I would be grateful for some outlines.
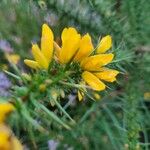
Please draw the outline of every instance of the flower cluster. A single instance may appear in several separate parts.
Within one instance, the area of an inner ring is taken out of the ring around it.
[[[15,109],[13,105],[9,103],[0,103],[0,149],[3,150],[23,150],[23,148],[20,142],[12,133],[11,129],[5,124],[5,120],[8,114],[12,112]]]
[[[100,91],[105,90],[106,86],[104,82],[102,81],[110,82],[114,82],[116,79],[116,77],[119,72],[116,70],[110,69],[104,66],[112,62],[113,58],[114,58],[114,54],[110,53],[106,53],[112,46],[112,39],[110,35],[103,37],[96,48],[93,46],[91,37],[88,33],[82,36],[78,33],[76,29],[72,27],[66,28],[62,31],[61,38],[62,42],[61,46],[57,44],[54,40],[54,36],[52,30],[48,27],[45,23],[42,27],[42,31],[41,44],[40,49],[37,44],[33,44],[32,47],[32,53],[35,60],[31,60],[27,59],[24,60],[25,64],[34,69],[43,69],[47,70],[51,69],[51,65],[50,65],[54,57],[55,62],[59,65],[62,66],[70,66],[65,68],[71,68],[72,63],[73,64],[78,64],[80,72],[82,78],[79,82],[84,82],[88,84],[90,88],[96,91]]]

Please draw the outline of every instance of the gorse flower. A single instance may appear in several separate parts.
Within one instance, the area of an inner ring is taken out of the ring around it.
[[[103,80],[109,82],[114,82],[116,79],[116,77],[119,72],[116,70],[114,70],[102,67],[108,64],[112,61],[114,56],[112,53],[104,54],[102,53],[104,53],[111,48],[112,44],[112,40],[111,36],[108,35],[102,38],[102,39],[98,45],[97,49],[95,50],[94,49],[91,38],[89,34],[87,34],[83,36],[80,42],[80,47],[77,53],[74,58],[74,61],[79,62],[81,67],[83,71],[82,76],[83,80],[94,90],[99,91],[105,90],[106,86],[101,80]],[[84,94],[83,90],[79,91],[78,92],[78,96],[80,102],[83,98]],[[96,51],[96,53],[95,55],[91,55],[95,52]]]
[[[42,29],[41,46],[41,51],[38,45],[37,44],[33,44],[32,47],[32,53],[35,60],[36,61],[26,59],[24,60],[25,64],[32,68],[36,69],[40,68],[41,69],[45,69],[47,70],[52,59],[53,53],[53,42],[54,38],[53,33],[49,27],[45,24],[43,24]]]
[[[10,63],[16,64],[15,65],[19,62],[20,58],[20,56],[16,54],[7,54],[5,55],[7,59]]]
[[[81,53],[85,52],[85,58],[84,56],[80,62],[80,65],[82,69],[84,72],[82,73],[82,77],[86,83],[90,85],[93,89],[99,91],[104,90],[106,86],[105,85],[101,80],[105,80],[106,81],[111,82],[115,81],[115,78],[116,76],[119,72],[115,70],[112,70],[102,67],[108,64],[112,61],[114,56],[112,53],[104,54],[102,53],[106,52],[111,46],[112,44],[111,40],[112,41],[110,36],[103,37],[99,44],[97,49],[96,50],[96,55],[93,55],[88,52],[90,51],[84,52],[86,51],[86,47],[91,47],[90,52],[94,52],[94,49],[92,49],[93,45],[92,47],[91,37],[89,36],[88,35],[87,41],[84,41],[81,43],[84,48],[85,49],[79,49],[78,54],[83,54]],[[83,38],[85,38],[84,36]],[[87,42],[88,41],[90,42]],[[75,57],[76,59],[76,56]]]
[[[5,120],[8,114],[12,112],[15,108],[14,107],[11,103],[0,103],[0,150],[23,150],[23,148],[20,142],[13,134],[10,128],[6,125],[5,124]]]
[[[99,44],[97,49],[96,50],[96,55],[92,55],[95,50],[94,49],[90,35],[88,34],[84,35],[80,40],[80,35],[78,35],[76,30],[72,28],[68,28],[68,29],[65,28],[62,33],[62,43],[66,43],[65,44],[67,48],[65,49],[56,47],[57,49],[58,58],[61,63],[67,63],[72,60],[72,61],[80,63],[80,66],[83,71],[82,76],[82,77],[87,84],[91,86],[94,90],[100,91],[105,90],[106,86],[101,80],[107,81],[108,82],[112,82],[116,80],[116,77],[119,72],[118,71],[102,67],[108,64],[113,60],[114,56],[112,53],[104,54],[107,50],[111,48],[112,44],[112,40],[111,36],[108,35],[103,38],[102,39]],[[81,97],[81,92],[77,94]],[[74,40],[71,39],[73,38]]]
[[[12,104],[8,103],[0,103],[0,123],[3,123],[5,120],[6,116],[14,110],[14,106]]]
[[[23,150],[23,147],[19,140],[15,137],[9,127],[3,124],[0,124],[0,150]]]
[[[108,35],[102,38],[98,45],[96,49],[94,49],[94,47],[92,43],[91,37],[88,33],[83,36],[80,35],[75,28],[72,27],[66,28],[62,31],[61,38],[62,42],[62,46],[59,46],[54,40],[53,34],[50,28],[45,24],[44,24],[42,28],[41,48],[41,52],[39,48],[35,43],[32,47],[32,53],[35,59],[35,61],[29,60],[25,60],[25,63],[32,68],[38,69],[48,69],[49,63],[51,62],[53,55],[53,47],[54,45],[55,52],[55,56],[53,56],[58,58],[56,60],[55,58],[57,64],[62,65],[66,65],[70,67],[71,69],[71,65],[75,63],[79,64],[79,68],[80,72],[75,72],[77,73],[81,73],[81,76],[84,81],[94,90],[99,91],[105,90],[106,86],[104,82],[102,81],[110,82],[114,82],[116,79],[117,74],[120,73],[116,70],[110,69],[103,67],[110,63],[111,63],[114,57],[114,54],[110,53],[106,53],[112,46],[112,39],[110,35]],[[79,92],[78,93],[80,99],[80,101],[83,94],[83,93]]]

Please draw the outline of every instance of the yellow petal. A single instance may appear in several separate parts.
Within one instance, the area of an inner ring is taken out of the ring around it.
[[[11,150],[11,145],[9,140],[10,136],[9,134],[6,134],[2,132],[0,132],[0,149],[3,150]]]
[[[83,100],[84,94],[84,93],[78,90],[78,100],[81,101]]]
[[[67,28],[64,28],[64,31],[63,29],[61,37],[62,41],[62,45],[63,44],[67,41],[65,40],[69,40],[67,39],[72,37],[69,36],[78,34],[77,30],[75,28],[71,27]]]
[[[47,60],[48,63],[50,63],[52,59],[53,51],[53,44],[54,38],[52,30],[49,28],[47,24],[43,24],[42,28],[42,32],[41,45],[41,51],[44,55]]]
[[[0,150],[11,150],[12,146],[11,148],[10,139],[12,134],[11,130],[5,125],[6,124],[0,123]]]
[[[59,59],[60,63],[65,64],[69,62],[71,62],[69,61],[73,58],[77,51],[79,47],[80,43],[80,39],[81,37],[74,28],[65,28],[62,33],[62,48],[59,54]]]
[[[59,58],[59,54],[61,50],[61,49],[57,43],[55,42],[54,41],[54,45],[55,53],[56,57]]]
[[[80,42],[80,47],[76,55],[75,56],[74,60],[76,61],[80,61],[86,57],[88,57],[90,55],[94,48],[92,43],[91,38],[89,34],[87,34],[83,36]]]
[[[6,115],[13,111],[15,109],[13,105],[10,103],[0,103],[0,123],[3,123],[5,119]]]
[[[11,139],[11,143],[12,143],[13,150],[23,150],[23,147],[21,143],[17,138],[13,136]]]
[[[98,73],[94,73],[94,75],[96,75],[99,79],[104,80],[108,82],[114,82],[116,79],[116,77],[119,73],[117,70],[107,69],[103,71]]]
[[[33,44],[32,49],[32,53],[36,61],[39,65],[40,67],[44,69],[48,69],[48,67],[49,65],[47,60],[43,54],[40,50],[37,44]]]
[[[103,37],[101,40],[97,49],[97,53],[104,53],[112,47],[112,39],[110,35],[106,35],[108,36]]]
[[[6,125],[2,123],[1,125],[0,123],[0,150],[23,150],[23,147],[19,141],[12,133],[11,129],[6,126]]]
[[[36,69],[40,68],[39,64],[35,61],[30,60],[26,59],[25,58],[24,63],[31,68]]]
[[[105,89],[105,87],[106,87],[104,83],[99,80],[96,76],[91,73],[87,71],[85,71],[82,73],[82,77],[86,83],[90,86],[91,86],[92,89],[97,91],[101,91]]]
[[[99,67],[106,65],[112,61],[114,56],[111,52],[110,54],[101,54],[92,56],[85,58],[81,63],[81,67],[84,69],[82,70],[93,71],[97,71],[101,68]]]
[[[19,61],[20,60],[20,56],[16,54],[6,54],[6,57],[10,63],[12,63],[16,65]]]

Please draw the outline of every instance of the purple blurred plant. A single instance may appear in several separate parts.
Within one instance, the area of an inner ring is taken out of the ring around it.
[[[57,148],[59,144],[59,142],[55,140],[49,140],[48,142],[48,146],[49,150],[57,150]]]
[[[13,49],[8,41],[4,40],[0,40],[0,49],[4,52],[10,53],[13,52]]]
[[[11,86],[12,85],[10,81],[7,77],[3,72],[0,72],[0,96],[5,97],[9,96],[10,94],[8,90]]]
[[[53,140],[49,140],[48,143],[48,149],[51,150],[57,150],[58,146],[60,145],[59,141]],[[73,147],[69,147],[69,145],[67,144],[63,144],[64,149],[67,150],[74,150],[74,148]]]
[[[51,26],[56,26],[54,25],[58,24],[58,17],[52,12],[50,12],[46,14],[44,18],[44,22],[45,21]]]

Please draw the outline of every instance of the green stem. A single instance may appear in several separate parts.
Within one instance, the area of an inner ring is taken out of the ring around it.
[[[17,99],[17,100],[19,107],[18,109],[20,109],[20,112],[23,117],[29,122],[33,125],[31,126],[33,126],[39,130],[41,132],[45,132],[43,133],[47,132],[47,130],[43,128],[39,123],[38,125],[38,122],[31,117],[25,105],[25,104],[22,103],[21,100]]]
[[[57,101],[56,99],[53,99],[58,108],[65,114],[63,115],[65,115],[71,120],[73,124],[76,124],[75,120],[73,120],[70,116],[62,107]]]
[[[10,72],[5,70],[4,72],[10,76],[18,80],[20,80],[22,79],[18,76]]]
[[[64,85],[76,88],[85,88],[92,89],[90,87],[85,85],[86,86],[83,85],[71,83],[60,81],[58,82]]]
[[[55,114],[51,111],[48,109],[43,105],[39,103],[34,101],[35,100],[32,100],[33,104],[38,108],[39,108],[49,115],[50,117],[60,124],[67,129],[70,130],[71,128],[66,124],[58,117],[55,115],[57,114]]]
[[[97,105],[96,101],[95,104],[94,102],[90,109],[86,111],[86,112],[82,117],[79,122],[79,124],[83,123],[87,118],[95,109],[95,108]]]

